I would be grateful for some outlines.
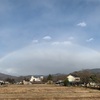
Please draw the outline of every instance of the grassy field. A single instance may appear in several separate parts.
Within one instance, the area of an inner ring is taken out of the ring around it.
[[[100,100],[100,90],[95,90],[79,87],[81,88],[77,87],[65,87],[52,85],[40,84],[35,84],[31,85],[12,85],[4,86],[0,86],[0,100]]]

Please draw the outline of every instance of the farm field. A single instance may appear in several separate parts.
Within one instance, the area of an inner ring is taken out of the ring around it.
[[[41,84],[35,84],[31,85],[12,85],[4,86],[0,86],[0,100],[100,100],[100,90],[94,90],[86,88],[78,87],[69,87],[57,86],[53,85]]]

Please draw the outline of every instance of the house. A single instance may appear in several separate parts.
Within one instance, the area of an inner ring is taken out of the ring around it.
[[[0,80],[0,85],[2,85],[6,83],[2,80]]]
[[[67,76],[68,81],[71,83],[76,83],[80,82],[80,77],[73,75],[71,75],[71,74]]]
[[[22,84],[27,85],[32,84],[28,81],[24,80],[23,79]]]
[[[43,76],[39,77],[35,78],[37,77],[31,76],[30,81],[31,82],[41,82],[43,80]]]

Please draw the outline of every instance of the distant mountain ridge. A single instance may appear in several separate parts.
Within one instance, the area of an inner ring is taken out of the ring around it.
[[[13,78],[14,79],[18,77],[10,75],[9,75],[2,73],[0,73],[0,80],[4,80],[8,78]]]
[[[0,73],[0,80],[4,80],[8,78],[11,78],[17,80],[21,80],[25,78],[30,78],[32,75],[28,75],[24,76],[25,75],[21,76],[18,76],[20,77],[16,76],[9,75],[2,73]],[[93,69],[83,69],[89,71],[92,73],[100,73],[100,68],[95,68]],[[53,76],[58,76],[63,75],[65,74],[58,73],[57,74],[53,74]],[[39,75],[34,75],[35,76],[41,76]]]
[[[100,68],[96,68],[92,69],[86,69],[89,71],[93,73],[100,73]]]

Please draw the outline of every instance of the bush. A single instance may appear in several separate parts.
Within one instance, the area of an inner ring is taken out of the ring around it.
[[[68,79],[65,79],[64,82],[64,86],[68,86],[69,84],[69,83]]]

